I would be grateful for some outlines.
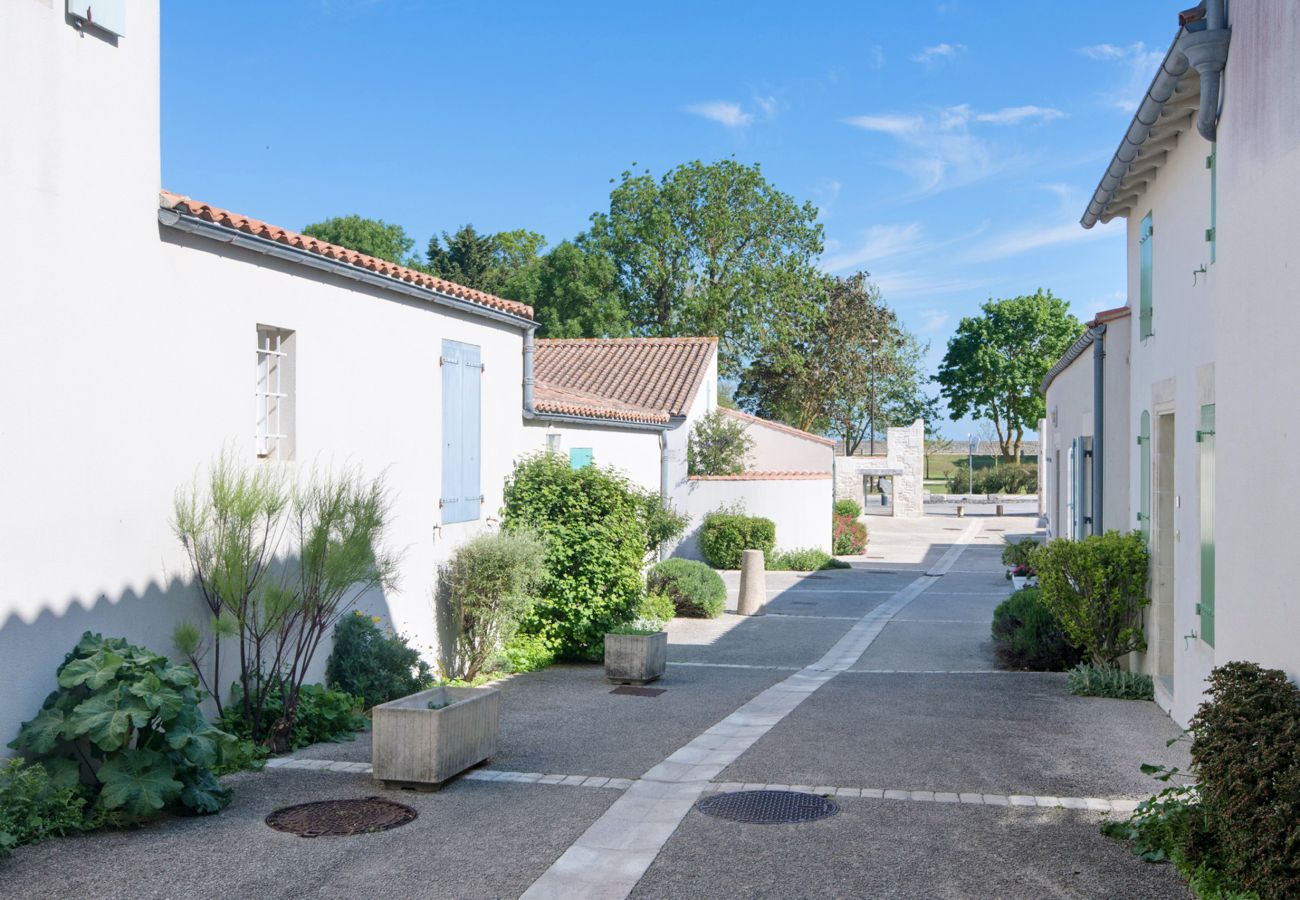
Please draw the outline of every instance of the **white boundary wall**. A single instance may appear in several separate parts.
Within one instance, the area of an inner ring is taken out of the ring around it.
[[[689,479],[678,499],[677,509],[691,517],[687,533],[673,555],[701,560],[699,534],[703,516],[724,507],[741,505],[747,515],[769,518],[776,524],[776,549],[783,550],[814,548],[831,552],[833,483],[829,474],[822,479],[760,479],[743,477],[710,479]]]

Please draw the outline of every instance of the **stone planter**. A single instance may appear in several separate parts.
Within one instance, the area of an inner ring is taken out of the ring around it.
[[[499,726],[499,691],[494,688],[438,687],[377,706],[373,709],[373,777],[384,782],[386,786],[436,790],[454,776],[492,756],[497,750]],[[450,704],[437,709],[428,708],[431,702],[435,705]]]
[[[663,631],[648,635],[626,634],[605,634],[605,674],[611,682],[627,684],[644,684],[657,680],[664,673],[666,665],[667,634]]]
[[[1018,591],[1024,588],[1028,580],[1027,577],[1012,575],[1011,580],[1013,587],[1013,591]]]

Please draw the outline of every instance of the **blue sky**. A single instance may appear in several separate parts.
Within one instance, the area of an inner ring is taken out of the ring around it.
[[[819,206],[828,241],[823,267],[838,274],[868,269],[911,329],[930,342],[935,366],[956,323],[986,299],[1051,288],[1083,317],[1125,301],[1122,223],[1085,232],[1077,221],[1174,33],[1179,4],[1138,0],[1097,0],[1084,6],[1041,0],[825,3],[439,3],[416,0],[318,0],[200,4],[168,0],[163,9],[163,176],[167,188],[288,227],[350,212],[401,223],[422,247],[430,234],[469,222],[486,231],[526,227],[557,241],[583,230],[592,211],[606,207],[611,179],[634,164],[657,173],[691,159],[757,161],[777,187]],[[963,436],[971,425],[947,422],[946,433]]]

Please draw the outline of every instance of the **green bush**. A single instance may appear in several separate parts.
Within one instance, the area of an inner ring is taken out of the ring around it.
[[[965,459],[954,461],[953,468],[946,477],[948,494],[1021,494],[1036,492],[1038,485],[1038,472],[1036,464],[999,464],[987,469],[976,469],[972,480]]]
[[[367,729],[368,721],[362,713],[361,699],[341,691],[332,690],[321,684],[309,683],[301,686],[297,713],[287,746],[287,750],[294,750],[320,742],[337,742],[354,739],[355,733]],[[243,712],[242,690],[237,684],[232,687],[232,695],[221,720],[223,727],[241,739],[251,739],[252,731]],[[260,708],[265,719],[262,725],[280,720],[282,716],[283,698],[277,693],[268,695],[261,704],[250,703],[251,708]]]
[[[641,493],[622,476],[594,465],[572,470],[567,460],[555,454],[542,453],[521,459],[506,485],[503,524],[507,530],[533,529],[544,542],[546,572],[539,597],[522,624],[524,633],[544,636],[560,657],[600,660],[603,656],[603,637],[609,628],[632,617],[643,591],[641,571],[649,542],[644,519],[645,511]]]
[[[1017,568],[1023,566],[1032,567],[1032,555],[1042,544],[1035,539],[1026,537],[1016,542],[1008,540],[1001,553],[1001,560],[1003,564],[1011,568]]]
[[[229,802],[230,790],[219,783],[212,772],[235,739],[207,722],[198,707],[199,679],[192,669],[122,640],[86,632],[57,670],[58,689],[48,696],[36,718],[23,724],[16,739],[8,745],[44,765],[61,786],[88,782],[95,808],[114,824],[141,821],[165,809],[197,813],[215,813]]]
[[[766,518],[747,516],[733,510],[721,509],[705,515],[701,526],[700,539],[701,552],[710,565],[718,569],[739,569],[744,550],[755,549],[763,551],[765,558],[772,554],[776,538],[774,521]]]
[[[516,633],[502,651],[500,665],[508,672],[521,673],[539,670],[550,666],[556,657],[554,651],[545,638],[539,635],[531,635]]]
[[[682,616],[710,618],[720,616],[725,609],[726,587],[720,575],[704,563],[692,560],[673,558],[659,563],[652,567],[647,576],[647,590],[652,593],[664,594],[673,603],[677,614]]]
[[[1081,664],[1069,670],[1068,687],[1074,695],[1133,700],[1154,700],[1154,686],[1151,676],[1143,673],[1125,671],[1114,667]]]
[[[1300,690],[1283,672],[1246,662],[1230,662],[1211,671],[1207,698],[1191,721],[1193,740],[1191,754],[1207,826],[1225,874],[1243,890],[1256,892],[1262,900],[1300,896]]]
[[[865,523],[843,516],[836,516],[833,521],[832,548],[836,555],[860,555],[865,553],[868,541],[868,530]]]
[[[992,626],[992,634],[998,658],[1002,668],[1037,671],[1064,671],[1078,662],[1082,654],[1069,643],[1059,623],[1043,603],[1039,588],[1025,588],[1014,593],[994,610]]]
[[[1090,661],[1100,666],[1113,666],[1118,659],[1131,652],[1146,650],[1146,640],[1142,630],[1141,611],[1150,602],[1146,592],[1149,558],[1145,541],[1140,533],[1109,531],[1102,535],[1090,535],[1080,540],[1056,539],[1033,551],[1030,564],[1037,573],[1043,602],[1058,620],[1071,643],[1082,648]]]
[[[70,784],[57,782],[44,766],[16,759],[0,760],[0,857],[15,847],[39,842],[48,838],[91,829],[98,824],[93,817],[87,817],[87,790],[74,782]]]
[[[692,476],[720,476],[741,474],[745,469],[747,455],[753,444],[753,439],[749,436],[744,422],[719,410],[714,410],[698,419],[692,427],[688,440],[688,474]]]
[[[647,536],[647,557],[657,557],[661,547],[673,541],[684,533],[689,520],[670,506],[666,506],[658,491],[641,491],[632,486],[640,505],[640,517]]]
[[[642,601],[637,610],[635,618],[626,623],[615,626],[609,633],[646,635],[658,633],[674,616],[676,611],[673,601],[664,593],[649,592]]]
[[[359,698],[363,707],[368,708],[424,690],[433,682],[429,665],[421,659],[419,652],[398,635],[382,631],[376,620],[356,610],[352,615],[346,616],[335,626],[333,648],[327,662],[326,679],[329,686]]]
[[[1156,795],[1140,803],[1128,820],[1104,822],[1101,827],[1102,834],[1132,843],[1133,852],[1145,861],[1155,863],[1171,862],[1188,880],[1193,893],[1202,900],[1258,900],[1258,894],[1240,892],[1224,874],[1207,828],[1197,789],[1189,784],[1166,787]],[[1178,772],[1145,764],[1142,769],[1165,782]]]
[[[851,568],[849,564],[836,559],[823,551],[815,548],[806,548],[775,552],[767,564],[767,570],[772,571],[791,571],[808,572],[826,569]]]
[[[836,517],[847,517],[855,519],[861,516],[863,511],[861,505],[854,500],[850,499],[842,499],[834,502],[833,509],[833,515]]]
[[[537,594],[546,575],[546,548],[536,535],[524,528],[510,532],[479,535],[458,548],[439,573],[438,598],[441,614],[445,616],[455,636],[454,650],[444,658],[443,676],[471,681],[493,661],[514,635],[535,604]]]

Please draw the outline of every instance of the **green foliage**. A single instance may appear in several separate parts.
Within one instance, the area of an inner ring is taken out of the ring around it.
[[[532,609],[539,589],[546,575],[546,547],[538,536],[521,527],[511,532],[479,535],[457,549],[448,563],[439,570],[438,604],[455,637],[454,651],[443,660],[444,677],[472,680],[490,663],[509,642]]]
[[[862,506],[857,501],[850,499],[841,499],[834,502],[833,509],[833,515],[837,517],[847,517],[855,519],[861,516],[863,512]]]
[[[574,241],[563,241],[541,258],[536,265],[513,279],[505,289],[505,296],[533,305],[540,338],[624,337],[629,335],[631,327],[619,290],[617,270],[614,261],[607,255],[592,247],[583,236]]]
[[[356,732],[364,730],[368,727],[368,720],[362,713],[361,699],[341,691],[332,690],[321,684],[309,683],[301,686],[298,698],[298,709],[284,749],[290,751],[321,742],[337,742],[353,739]],[[241,714],[241,688],[237,684],[232,686],[232,702],[222,719],[222,726],[243,740],[251,738],[253,730]],[[259,730],[264,733],[273,725],[283,720],[283,698],[278,694],[269,694],[259,702],[251,704],[252,708],[260,709],[263,717]]]
[[[430,667],[401,635],[383,632],[375,619],[355,610],[352,615],[344,616],[334,628],[333,646],[326,668],[326,679],[329,686],[359,698],[363,706],[368,708],[424,690],[433,683]]]
[[[717,476],[741,474],[746,469],[746,458],[753,445],[753,439],[748,435],[746,423],[717,408],[699,418],[692,427],[688,440],[688,474],[692,476]]]
[[[54,778],[44,765],[29,763],[22,759],[0,760],[0,857],[15,847],[39,842],[49,838],[92,829],[98,825],[95,815],[87,812],[87,790],[74,782]]]
[[[1045,414],[1044,399],[1039,390],[1042,379],[1078,336],[1083,326],[1069,311],[1069,303],[1053,296],[1050,291],[1039,290],[1032,295],[984,302],[980,316],[963,318],[949,342],[937,378],[952,418],[958,419],[969,415],[995,423],[1004,461],[1019,461],[1024,430],[1034,429]]]
[[[848,516],[837,515],[833,517],[832,538],[832,550],[837,555],[860,555],[865,553],[868,541],[868,529],[866,524]]]
[[[1090,535],[1081,540],[1055,539],[1031,553],[1031,565],[1038,575],[1042,601],[1060,623],[1069,641],[1083,650],[1090,661],[1100,666],[1113,666],[1118,659],[1130,652],[1145,650],[1146,642],[1142,629],[1141,610],[1150,603],[1146,590],[1149,558],[1146,543],[1140,533],[1109,531],[1102,535]]]
[[[985,469],[976,468],[972,478],[965,459],[957,459],[946,477],[948,493],[957,494],[1019,494],[1036,492],[1038,483],[1038,467],[1032,464],[1001,464]]]
[[[761,346],[777,346],[796,309],[814,302],[804,288],[822,247],[822,229],[813,203],[800,204],[768,183],[757,165],[747,166],[730,159],[707,164],[698,161],[675,167],[657,181],[647,172],[638,176],[626,171],[611,193],[609,211],[592,216],[591,243],[614,261],[620,291],[634,333],[649,335],[710,335],[719,337],[719,365],[724,377],[736,375],[743,359],[754,356]]]
[[[303,230],[304,234],[378,258],[403,265],[422,268],[419,261],[409,256],[414,243],[401,226],[355,215],[334,217],[306,226]]]
[[[684,533],[689,521],[687,517],[679,513],[670,505],[665,505],[659,493],[652,491],[644,491],[631,486],[640,504],[640,518],[647,535],[647,557],[657,557],[661,547],[677,539]]]
[[[1283,672],[1246,662],[1230,662],[1211,671],[1207,698],[1191,721],[1193,740],[1191,752],[1207,827],[1220,856],[1223,872],[1244,890],[1255,891],[1262,900],[1300,896],[1300,690]]]
[[[1112,666],[1098,666],[1094,664],[1080,664],[1069,670],[1068,685],[1071,693],[1080,696],[1089,696],[1131,700],[1154,700],[1154,686],[1151,676],[1143,673],[1125,671]]]
[[[736,569],[740,567],[744,550],[755,549],[763,551],[765,559],[771,555],[775,546],[775,523],[767,518],[747,516],[735,510],[725,508],[704,515],[700,532],[700,550],[710,565],[718,569]]]
[[[676,614],[683,616],[713,618],[721,615],[725,609],[726,587],[720,575],[706,564],[693,560],[673,558],[661,562],[652,567],[647,574],[647,591],[667,597],[674,606]]]
[[[119,638],[106,638],[88,631],[56,671],[59,689],[49,695],[37,717],[23,725],[10,747],[68,777],[68,783],[88,781],[95,808],[113,822],[138,822],[166,808],[195,813],[213,813],[228,804],[231,792],[218,783],[212,773],[234,738],[208,723],[198,709],[199,681],[193,670]]]
[[[501,654],[500,664],[507,672],[521,673],[543,669],[551,665],[555,658],[555,653],[549,643],[543,636],[526,634],[517,632],[506,645]]]
[[[1039,588],[1025,588],[1014,593],[995,609],[992,625],[992,634],[1000,663],[1004,668],[1037,671],[1064,671],[1077,663],[1082,654],[1069,643],[1060,624],[1042,601]]]
[[[649,592],[642,601],[636,612],[635,618],[612,628],[609,633],[616,634],[628,634],[649,635],[662,631],[665,625],[674,618],[676,611],[673,600],[665,593]]]
[[[650,540],[645,525],[646,508],[643,494],[621,475],[595,465],[572,470],[567,460],[555,454],[541,453],[520,460],[506,485],[503,524],[507,531],[534,530],[545,544],[546,573],[538,602],[533,605],[521,628],[525,633],[544,636],[560,657],[600,660],[603,655],[603,637],[611,626],[630,619],[642,595],[641,569]]]
[[[453,234],[442,232],[441,239],[436,235],[429,240],[426,253],[429,271],[436,275],[466,287],[491,292],[497,287],[495,275],[497,243],[492,235],[479,233],[471,224],[465,224]]]
[[[836,559],[818,548],[805,548],[775,552],[765,567],[770,571],[793,571],[808,572],[828,569],[851,568],[849,564]]]
[[[220,761],[213,769],[213,775],[222,776],[242,771],[256,771],[264,768],[271,753],[265,747],[246,738],[238,739],[224,752]]]
[[[1017,541],[1012,541],[1008,538],[1001,554],[1001,560],[1004,565],[1013,568],[1024,566],[1032,567],[1032,554],[1041,546],[1041,542],[1033,538],[1025,537]]]

